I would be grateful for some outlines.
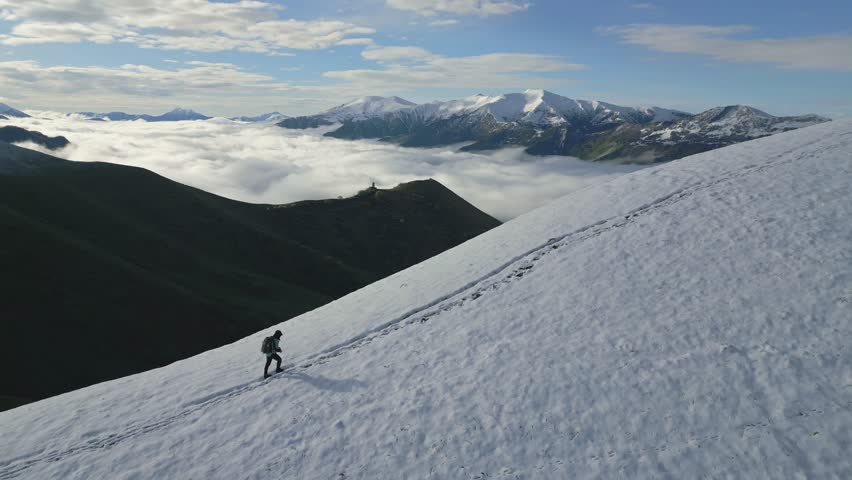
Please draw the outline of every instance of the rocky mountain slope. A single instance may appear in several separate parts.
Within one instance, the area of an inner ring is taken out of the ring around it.
[[[605,160],[635,163],[650,163],[670,160],[750,139],[824,122],[829,120],[815,115],[792,117],[775,117],[745,106],[719,107],[697,115],[658,107],[625,107],[603,102],[572,99],[541,90],[528,90],[524,92],[493,96],[477,95],[458,100],[425,104],[367,118],[345,120],[339,128],[325,135],[347,139],[377,138],[411,147],[428,147],[467,143],[461,150],[488,150],[511,146],[523,146],[528,153],[539,155],[568,155],[587,160]]]

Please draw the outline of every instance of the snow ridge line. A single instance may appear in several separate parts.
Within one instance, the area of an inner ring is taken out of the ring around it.
[[[545,255],[564,246],[586,240],[634,222],[636,218],[673,204],[696,193],[729,181],[802,159],[817,152],[802,152],[793,158],[784,159],[787,155],[819,141],[819,139],[772,156],[777,160],[759,164],[750,164],[740,169],[727,172],[709,182],[696,181],[630,211],[591,224],[554,238],[517,256],[474,281],[422,306],[413,309],[380,326],[306,358],[298,369],[303,370],[323,363],[401,328],[406,324],[424,323],[434,316],[462,305],[467,301],[479,299],[487,290],[496,290],[509,283],[521,278]],[[24,471],[40,463],[56,461],[78,453],[109,448],[125,440],[164,428],[204,408],[223,402],[265,385],[264,379],[240,385],[186,404],[191,407],[178,413],[150,423],[132,425],[122,433],[116,433],[59,451],[55,450],[41,455],[22,456],[5,462],[0,470],[0,480],[14,478]],[[534,257],[506,275],[477,289],[468,295],[447,304],[443,303],[494,277],[529,256]],[[421,315],[421,313],[438,306],[431,312]],[[19,465],[14,463],[23,460]]]

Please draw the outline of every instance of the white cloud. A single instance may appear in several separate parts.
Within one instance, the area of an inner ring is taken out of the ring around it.
[[[431,26],[448,26],[455,25],[459,23],[459,21],[454,19],[448,19],[444,20],[439,20],[433,21],[428,24]]]
[[[336,44],[341,46],[350,45],[373,45],[374,41],[369,38],[349,38],[340,41]]]
[[[234,199],[273,204],[350,195],[374,182],[381,187],[393,187],[396,183],[433,177],[483,210],[504,220],[518,215],[568,193],[640,168],[635,166],[604,165],[562,157],[531,157],[516,149],[509,149],[490,154],[461,153],[446,148],[430,149],[408,149],[380,142],[348,141],[322,137],[322,130],[298,131],[267,125],[238,124],[223,120],[160,123],[132,122],[93,122],[40,112],[31,112],[40,118],[15,120],[14,124],[50,135],[64,135],[73,143],[58,155],[74,160],[111,162],[147,168],[174,180]]]
[[[0,90],[14,93],[12,102],[22,107],[67,111],[121,110],[136,113],[161,113],[176,106],[192,108],[206,114],[231,116],[265,112],[277,109],[289,115],[311,114],[359,96],[401,94],[422,87],[434,88],[479,89],[484,85],[493,88],[527,88],[530,84],[545,87],[569,84],[561,73],[582,69],[583,65],[571,64],[559,57],[545,55],[497,53],[465,57],[445,57],[417,47],[371,47],[361,52],[364,58],[378,63],[381,68],[325,72],[326,82],[297,84],[283,82],[269,75],[250,72],[235,64],[192,61],[181,63],[167,62],[155,66],[130,64],[118,66],[47,66],[35,61],[0,61]],[[287,72],[299,67],[281,67]],[[539,73],[550,74],[546,76],[535,76]]]
[[[447,14],[488,16],[493,15],[504,15],[527,10],[531,3],[522,3],[511,0],[387,0],[387,5],[395,9],[411,11],[424,16],[432,16],[443,13]]]
[[[44,66],[34,61],[0,61],[0,84],[5,91],[14,91],[18,102],[23,101],[28,105],[48,105],[55,109],[80,107],[79,103],[84,96],[87,108],[94,108],[100,105],[124,105],[128,107],[143,105],[146,111],[159,106],[174,106],[175,99],[186,101],[202,98],[208,100],[218,97],[225,103],[241,97],[256,95],[274,96],[296,89],[269,76],[247,72],[235,65],[227,63],[191,62],[173,69],[164,69],[143,65],[128,64],[117,67],[85,66]]]
[[[17,45],[48,43],[74,43],[86,41],[105,44],[119,42],[131,43],[146,48],[211,52],[229,50],[275,53],[283,49],[323,49],[348,41],[354,36],[361,42],[365,41],[363,36],[375,33],[372,29],[337,20],[305,21],[279,18],[279,12],[283,8],[272,3],[250,0],[242,0],[235,2],[216,2],[205,0],[116,0],[104,1],[82,0],[42,0],[38,1],[0,0],[0,19],[14,24],[9,34],[0,35],[0,44]]]
[[[443,88],[480,88],[484,85],[494,88],[522,88],[532,84],[544,86],[564,85],[567,79],[557,76],[535,76],[544,73],[550,74],[570,72],[584,69],[586,65],[569,63],[564,58],[550,55],[515,53],[495,53],[463,57],[449,57],[435,54],[422,48],[407,46],[378,46],[364,50],[361,55],[366,59],[376,61],[383,66],[379,69],[361,69],[324,72],[325,77],[346,81],[365,90],[382,91],[386,89]]]
[[[419,47],[409,46],[392,46],[390,47],[378,47],[365,50],[362,53],[362,57],[369,60],[373,60],[378,62],[411,61],[429,61],[438,57],[425,49]]]
[[[656,9],[656,5],[652,3],[646,3],[648,2],[644,3],[637,3],[631,4],[631,8],[637,9],[641,9],[650,10]]]
[[[328,85],[300,85],[282,82],[268,75],[249,72],[234,64],[192,61],[162,64],[155,66],[129,64],[116,67],[92,66],[43,65],[34,61],[0,61],[0,91],[13,92],[9,102],[19,107],[68,111],[106,111],[119,110],[132,113],[160,113],[177,106],[192,108],[208,115],[232,116],[263,113],[278,110],[289,115],[312,114],[366,93],[362,88],[344,84]],[[285,71],[298,71],[300,67],[281,67]]]
[[[852,71],[852,35],[828,35],[766,39],[749,39],[737,38],[736,35],[752,31],[753,27],[745,25],[721,26],[691,25],[636,24],[632,25],[599,28],[600,33],[617,36],[627,43],[637,45],[664,52],[706,55],[718,60],[743,63],[763,63],[789,68]]]

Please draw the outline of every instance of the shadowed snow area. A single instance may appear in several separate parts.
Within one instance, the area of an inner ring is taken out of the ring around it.
[[[33,118],[0,121],[0,125],[11,124],[53,136],[65,135],[72,144],[62,150],[48,152],[33,143],[21,145],[67,159],[81,161],[103,161],[146,168],[173,180],[233,199],[249,202],[277,204],[352,195],[375,182],[383,189],[414,180],[434,178],[479,208],[502,220],[507,220],[566,194],[642,168],[634,165],[597,164],[562,156],[539,157],[526,154],[518,147],[484,154],[460,152],[450,147],[414,149],[376,141],[351,141],[322,137],[329,128],[294,131],[267,124],[246,124],[219,118],[205,121],[159,122],[131,121],[97,122],[50,112],[33,112]]]
[[[167,367],[88,388],[0,413],[0,478],[44,478],[382,478],[849,478],[852,474],[852,323],[852,121],[837,121],[716,150],[624,176],[561,198],[438,256],[281,325],[286,372],[262,382],[261,339],[273,329]]]

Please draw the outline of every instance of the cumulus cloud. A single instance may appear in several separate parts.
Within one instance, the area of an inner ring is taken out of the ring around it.
[[[584,70],[586,65],[571,63],[559,56],[521,53],[496,53],[459,57],[450,57],[433,53],[423,48],[411,46],[375,46],[362,51],[362,57],[380,64],[382,68],[334,71],[324,72],[324,77],[346,81],[365,90],[380,91],[385,89],[448,88],[481,88],[482,84],[494,88],[518,88],[533,84],[545,86],[561,85],[566,83],[566,79],[552,74]],[[538,74],[551,74],[547,76]]]
[[[288,113],[317,111],[329,107],[329,88],[314,85],[298,86],[279,81],[268,75],[249,72],[234,64],[192,61],[182,63],[170,62],[161,68],[151,66],[130,64],[115,67],[93,66],[45,66],[35,61],[0,61],[0,83],[5,91],[14,92],[16,104],[61,110],[95,110],[120,108],[134,112],[158,113],[176,106],[192,107],[209,114],[244,114],[254,112],[261,113],[288,106]],[[340,95],[352,94],[341,88]]]
[[[274,204],[351,195],[374,182],[381,187],[392,187],[399,183],[417,179],[434,178],[485,211],[504,221],[570,192],[640,168],[635,166],[601,165],[564,157],[531,157],[516,149],[507,149],[488,154],[458,152],[450,148],[408,149],[380,142],[339,140],[320,136],[323,129],[305,131],[287,130],[271,125],[242,124],[220,119],[198,122],[149,123],[143,122],[92,122],[44,112],[31,112],[35,118],[0,122],[11,123],[51,135],[65,135],[73,144],[55,155],[79,161],[104,161],[147,168],[171,179],[227,197],[245,201]]]
[[[104,44],[119,42],[132,43],[144,48],[202,51],[206,52],[230,50],[258,52],[270,54],[280,53],[280,49],[321,49],[352,41],[353,36],[365,42],[364,35],[372,34],[375,30],[347,22],[334,20],[304,21],[280,18],[279,13],[283,7],[267,2],[252,0],[242,0],[235,2],[216,2],[205,0],[112,0],[108,1],[74,0],[42,0],[38,1],[0,0],[0,19],[14,24],[8,34],[0,35],[0,43],[11,46],[46,43],[75,43],[85,41]]]
[[[619,37],[624,42],[663,52],[705,55],[723,61],[743,63],[763,63],[789,68],[852,71],[852,35],[830,35],[753,39],[736,38],[741,34],[754,31],[754,27],[746,25],[716,26],[697,25],[640,24],[599,28],[600,33]]]
[[[411,11],[424,16],[433,16],[441,13],[461,15],[476,15],[480,16],[503,15],[527,10],[531,4],[508,0],[387,0],[387,5],[395,9]]]
[[[269,75],[250,72],[236,64],[192,61],[182,63],[171,59],[156,66],[132,64],[117,66],[82,66],[60,65],[46,66],[34,60],[0,62],[0,85],[6,92],[14,92],[13,103],[35,108],[71,111],[78,110],[93,111],[119,109],[136,113],[158,113],[176,106],[191,107],[209,115],[241,115],[279,110],[289,115],[310,114],[363,95],[400,94],[421,88],[463,88],[478,89],[485,85],[494,88],[526,88],[530,85],[549,87],[564,85],[571,81],[558,74],[583,69],[583,65],[569,63],[558,56],[517,53],[496,53],[463,57],[448,57],[414,46],[370,46],[362,52],[363,58],[377,64],[378,68],[325,72],[326,82],[295,84],[281,81]],[[299,68],[282,66],[280,71],[292,71]]]

